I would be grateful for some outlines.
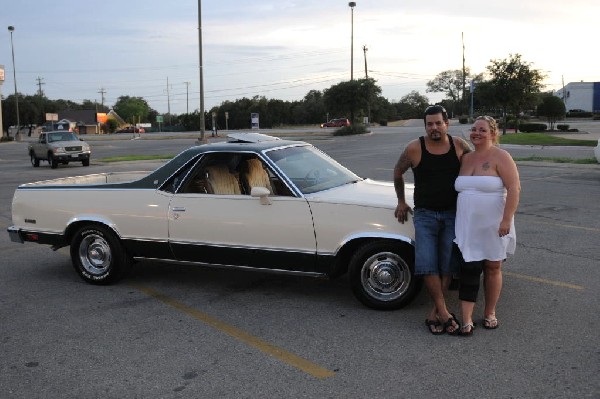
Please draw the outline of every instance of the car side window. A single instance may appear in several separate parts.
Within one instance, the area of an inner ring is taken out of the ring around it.
[[[226,153],[207,154],[186,179],[179,193],[194,193],[218,195],[250,195],[252,187],[266,187],[272,195],[292,196],[291,192],[281,181],[264,163],[256,154]]]

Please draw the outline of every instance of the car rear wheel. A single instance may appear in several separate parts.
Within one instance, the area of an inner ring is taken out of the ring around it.
[[[415,296],[421,288],[421,281],[414,277],[410,250],[409,246],[396,242],[381,240],[366,244],[359,248],[351,259],[349,267],[349,276],[352,290],[357,299],[368,307],[380,310],[389,310],[401,308],[409,303]]]
[[[35,156],[33,152],[31,152],[30,155],[30,159],[33,166],[34,167],[39,167],[40,163],[40,160],[37,158]]]
[[[78,274],[87,282],[92,284],[103,285],[109,284],[119,280],[131,269],[131,263],[124,250],[119,240],[115,234],[105,226],[93,224],[85,226],[77,231],[72,240],[70,250],[73,265]]]

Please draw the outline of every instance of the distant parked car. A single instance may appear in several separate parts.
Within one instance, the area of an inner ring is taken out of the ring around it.
[[[321,128],[332,127],[339,127],[350,126],[350,122],[348,119],[344,118],[336,118],[338,119],[333,119],[320,125]]]

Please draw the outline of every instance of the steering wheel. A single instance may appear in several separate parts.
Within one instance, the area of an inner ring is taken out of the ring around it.
[[[308,171],[304,178],[304,181],[308,181],[307,182],[312,180],[312,184],[309,185],[315,185],[319,183],[320,179],[320,173],[319,169],[315,168]]]

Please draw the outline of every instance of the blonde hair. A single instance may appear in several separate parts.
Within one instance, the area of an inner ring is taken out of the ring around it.
[[[488,124],[490,129],[490,133],[493,137],[493,141],[495,145],[499,143],[498,128],[497,123],[495,119],[489,116],[480,116],[475,119],[475,121],[482,120],[486,121]]]

